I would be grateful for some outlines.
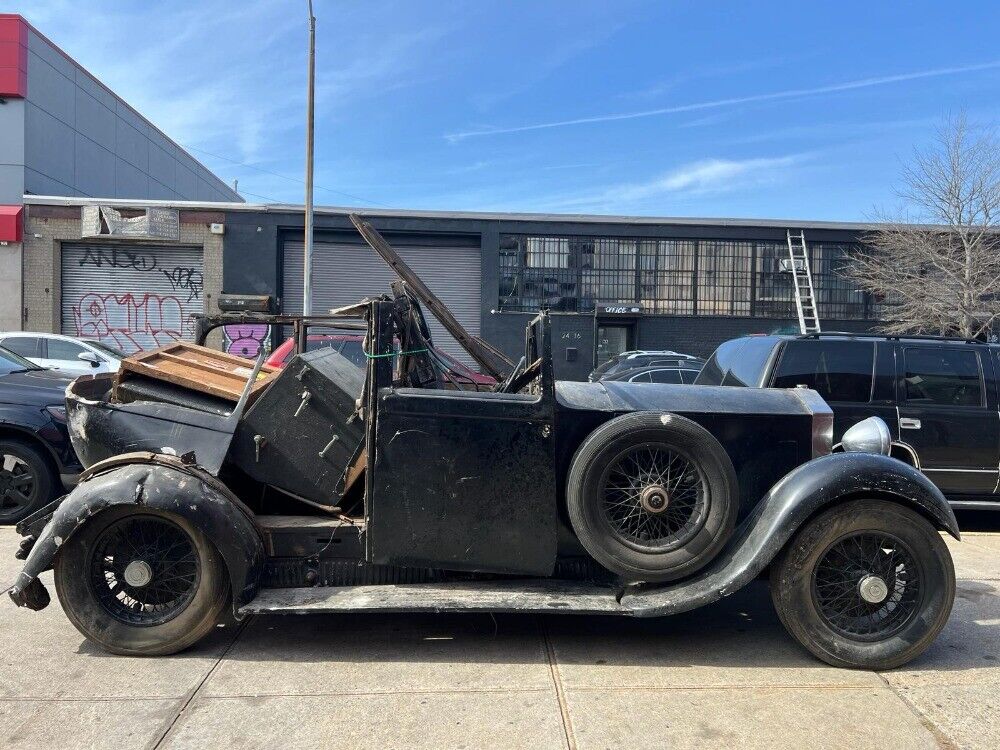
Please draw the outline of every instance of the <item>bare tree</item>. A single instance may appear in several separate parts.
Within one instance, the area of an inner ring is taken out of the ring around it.
[[[936,333],[974,338],[986,332],[1000,315],[1000,142],[992,130],[971,128],[963,114],[946,121],[939,129],[934,144],[929,149],[915,152],[913,163],[904,169],[900,196],[905,206],[901,216],[878,215],[879,227],[863,236],[864,249],[855,254],[845,269],[857,284],[883,302],[887,321],[880,326],[887,333]]]

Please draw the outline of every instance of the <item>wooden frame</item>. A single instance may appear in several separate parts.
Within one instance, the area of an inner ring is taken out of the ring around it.
[[[164,381],[202,393],[237,402],[253,370],[254,361],[186,342],[178,341],[154,350],[138,353],[122,360],[114,382],[115,398],[120,384],[131,377],[138,376]],[[264,364],[250,395],[252,400],[270,383],[279,369]]]

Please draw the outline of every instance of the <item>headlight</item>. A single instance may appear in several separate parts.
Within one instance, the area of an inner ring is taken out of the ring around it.
[[[51,405],[44,408],[45,410],[55,421],[63,423],[67,422],[67,413],[65,405]]]
[[[881,418],[872,416],[856,424],[847,430],[842,437],[841,444],[845,452],[853,452],[874,453],[884,455],[889,455],[891,446],[891,437],[888,427]]]

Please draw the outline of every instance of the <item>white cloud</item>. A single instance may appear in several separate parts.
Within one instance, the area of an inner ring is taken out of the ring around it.
[[[795,168],[811,158],[811,154],[793,154],[784,156],[741,159],[710,158],[684,164],[664,173],[643,181],[614,184],[600,190],[594,190],[540,198],[538,202],[551,211],[567,209],[622,212],[639,211],[663,205],[667,201],[675,203],[689,199],[760,188],[787,180]]]
[[[542,130],[579,125],[629,120],[732,106],[750,103],[781,100],[825,94],[831,94],[903,82],[1000,68],[1000,60],[984,63],[927,70],[886,76],[874,77],[817,87],[793,89],[775,92],[714,100],[654,109],[577,118],[501,128],[487,128],[446,134],[444,139],[454,143],[468,138]]]

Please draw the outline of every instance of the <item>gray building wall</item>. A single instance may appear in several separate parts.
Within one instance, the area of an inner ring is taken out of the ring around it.
[[[10,99],[0,109],[0,203],[20,203],[23,194],[145,199],[216,201],[243,201],[237,193],[40,34],[28,26],[27,95],[24,100]]]

